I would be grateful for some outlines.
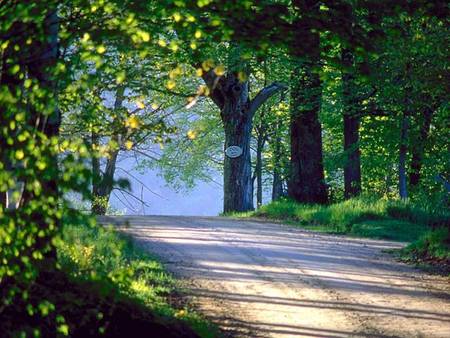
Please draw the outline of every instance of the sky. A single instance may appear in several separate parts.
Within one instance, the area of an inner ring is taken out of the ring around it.
[[[133,169],[134,165],[134,160],[129,158],[127,159],[121,159],[118,163],[118,168],[116,172],[116,179],[120,177],[128,178],[131,184],[131,192],[136,196],[144,200],[147,205],[143,207],[141,202],[126,194],[121,194],[118,190],[113,191],[110,199],[110,203],[115,212],[126,215],[179,215],[202,216],[216,216],[222,211],[223,203],[223,187],[215,183],[198,182],[197,186],[193,189],[188,191],[178,192],[172,188],[167,186],[163,178],[158,175],[158,170],[147,169],[145,174],[141,174],[136,170]],[[219,173],[218,182],[223,181]],[[150,189],[145,188],[142,183],[143,183]]]

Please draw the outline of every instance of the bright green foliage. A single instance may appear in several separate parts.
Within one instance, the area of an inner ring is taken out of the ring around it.
[[[35,309],[29,307],[29,312],[39,312],[43,317],[47,317],[57,310],[59,314],[56,319],[60,324],[58,330],[63,335],[80,337],[95,335],[101,333],[111,337],[130,332],[138,332],[142,330],[163,336],[170,334],[188,334],[193,330],[201,337],[216,337],[217,329],[186,307],[179,309],[168,303],[168,297],[174,292],[177,285],[173,278],[165,271],[161,263],[138,247],[127,236],[117,233],[114,229],[95,226],[72,225],[64,227],[62,239],[58,245],[58,263],[61,270],[44,274],[45,279],[38,278],[27,297],[31,301],[42,298],[42,303]],[[11,309],[5,311],[0,329],[17,334],[15,325],[19,322],[21,329],[29,333],[37,323],[32,317],[19,318]],[[44,318],[39,326],[43,337],[51,335],[51,322]],[[180,320],[184,324],[173,325]]]
[[[44,325],[50,336],[58,332],[63,335],[69,334],[62,307],[69,304],[51,304],[33,285],[39,285],[47,274],[61,274],[57,271],[56,248],[61,234],[62,222],[67,226],[90,223],[88,219],[72,209],[64,197],[74,192],[86,199],[90,198],[91,170],[86,165],[92,156],[91,148],[83,134],[98,126],[103,118],[107,128],[114,124],[133,133],[121,146],[128,149],[139,142],[138,127],[144,125],[155,135],[161,135],[164,129],[163,124],[159,119],[138,119],[127,112],[112,122],[100,98],[103,91],[112,90],[119,84],[131,83],[131,79],[141,80],[132,71],[144,73],[147,66],[158,70],[151,79],[157,87],[168,81],[170,71],[176,65],[163,62],[161,67],[155,65],[155,58],[175,53],[175,45],[170,41],[171,48],[162,50],[154,37],[172,30],[169,23],[145,22],[144,17],[166,18],[164,9],[158,2],[102,1],[49,1],[29,2],[3,1],[0,12],[1,66],[0,89],[0,315],[7,313],[18,320],[32,320],[27,332],[38,332]],[[142,85],[132,95],[145,95],[151,85],[142,81]],[[79,125],[60,129],[61,113],[65,119]],[[121,66],[120,61],[127,58],[137,66],[133,68]],[[119,280],[128,273],[124,268],[114,277]],[[153,53],[154,58],[144,59],[154,50],[161,50],[160,54]],[[19,333],[21,329],[19,323],[14,332]],[[133,102],[141,109],[141,103]],[[101,149],[105,153],[111,149]]]
[[[77,281],[96,282],[103,283],[102,292],[119,292],[118,298],[127,296],[137,304],[143,304],[154,312],[166,317],[177,318],[187,322],[201,337],[212,337],[216,329],[212,327],[195,313],[187,308],[176,309],[167,303],[167,297],[174,292],[177,286],[176,282],[165,270],[160,262],[140,248],[126,235],[117,233],[115,229],[96,226],[66,226],[63,233],[63,239],[58,248],[58,261],[62,269]],[[136,311],[140,310],[136,304]],[[106,320],[103,314],[102,321]]]

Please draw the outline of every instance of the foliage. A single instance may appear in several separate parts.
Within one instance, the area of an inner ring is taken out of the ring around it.
[[[195,313],[186,308],[176,309],[167,303],[167,297],[174,293],[177,283],[165,270],[160,262],[141,248],[127,235],[119,233],[112,228],[104,228],[100,226],[67,226],[64,230],[63,240],[58,249],[58,260],[62,270],[78,281],[96,281],[104,284],[101,290],[108,290],[119,295],[127,297],[143,305],[154,313],[167,317],[180,319],[185,321],[203,337],[209,337],[208,331],[214,332],[214,328]]]
[[[143,335],[140,329],[150,330],[159,335],[194,337],[193,329],[202,337],[210,337],[215,328],[187,308],[175,309],[167,301],[168,296],[174,292],[176,283],[172,277],[166,273],[161,263],[154,257],[150,256],[137,246],[126,236],[118,233],[111,228],[105,228],[94,225],[89,226],[71,225],[64,228],[62,241],[58,244],[58,264],[62,270],[47,273],[45,277],[50,280],[38,279],[30,293],[31,297],[47,299],[45,305],[38,307],[41,313],[50,313],[56,309],[63,315],[64,329],[68,335],[77,337],[102,335],[108,337],[119,337],[121,332],[134,332],[139,336]],[[10,309],[5,315],[6,320],[2,324],[3,332],[17,333],[17,327],[29,332],[33,332],[33,323],[36,319],[31,316],[23,317]],[[44,320],[45,324],[39,326],[43,336],[50,334],[48,321]],[[20,316],[14,320],[8,316]],[[19,319],[24,322],[18,324]]]
[[[424,234],[417,240],[400,250],[398,257],[403,261],[409,263],[413,263],[429,271],[447,275],[450,276],[450,236],[449,229],[444,227],[429,231]]]

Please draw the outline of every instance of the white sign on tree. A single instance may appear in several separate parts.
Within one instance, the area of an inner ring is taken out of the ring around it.
[[[236,158],[242,155],[243,151],[243,150],[241,147],[237,146],[231,146],[227,148],[226,148],[225,152],[226,156],[227,156],[231,158]]]

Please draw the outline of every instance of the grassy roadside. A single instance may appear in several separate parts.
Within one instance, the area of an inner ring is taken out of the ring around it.
[[[129,236],[117,232],[111,228],[95,227],[66,227],[64,234],[64,240],[60,248],[59,260],[64,271],[70,271],[72,276],[78,279],[85,279],[87,275],[89,279],[106,281],[109,286],[121,295],[130,298],[133,303],[144,306],[146,310],[151,312],[171,322],[176,322],[180,321],[185,324],[201,337],[216,337],[218,332],[212,325],[187,308],[176,309],[167,299],[176,291],[176,281],[166,272],[158,259],[136,246]]]
[[[270,203],[253,212],[225,215],[235,217],[254,217],[280,221],[307,229],[326,233],[343,234],[358,237],[385,239],[412,243],[399,252],[400,259],[411,262],[423,262],[446,266],[450,266],[450,240],[448,228],[450,221],[450,212],[445,208],[440,209],[401,201],[378,199],[371,197],[361,197],[326,206],[318,205],[303,205],[286,199]]]
[[[41,273],[24,301],[36,300],[44,305],[35,310],[31,309],[28,314],[20,314],[12,307],[8,313],[3,313],[0,328],[5,332],[10,332],[13,337],[17,328],[25,332],[27,336],[36,336],[36,327],[41,331],[38,336],[47,337],[54,336],[51,321],[56,319],[59,327],[57,336],[84,337],[157,337],[165,338],[189,337],[216,337],[220,336],[217,328],[186,307],[179,308],[176,304],[170,304],[169,299],[176,290],[176,281],[167,273],[159,261],[136,246],[130,238],[111,229],[92,225],[90,226],[65,226],[62,238],[58,245],[58,258],[59,270]],[[58,313],[55,319],[52,313]]]

